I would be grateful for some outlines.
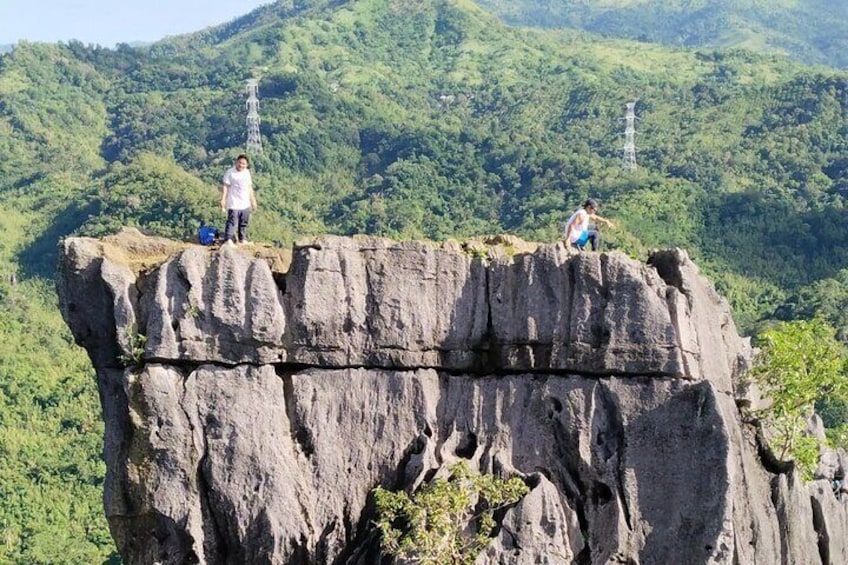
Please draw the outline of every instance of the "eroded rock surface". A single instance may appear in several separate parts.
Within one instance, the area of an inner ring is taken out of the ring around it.
[[[375,486],[412,489],[455,460],[465,459],[481,472],[523,476],[532,491],[501,517],[491,545],[478,563],[848,563],[846,504],[827,479],[845,471],[839,457],[823,460],[820,480],[810,485],[762,465],[751,430],[740,422],[733,389],[750,359],[750,347],[737,333],[726,304],[681,250],[657,251],[645,265],[618,254],[571,254],[557,244],[510,257],[503,249],[465,254],[455,245],[325,237],[296,244],[286,274],[263,257],[235,248],[176,247],[152,268],[138,269],[101,242],[76,237],[63,242],[58,290],[64,317],[96,367],[106,423],[106,515],[125,563],[379,563],[370,493]]]

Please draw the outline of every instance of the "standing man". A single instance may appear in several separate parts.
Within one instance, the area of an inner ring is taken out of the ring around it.
[[[580,250],[585,249],[586,242],[590,242],[592,251],[599,251],[601,242],[600,232],[594,227],[590,227],[590,220],[596,223],[602,223],[607,226],[614,229],[615,226],[613,222],[597,215],[598,205],[597,201],[590,198],[583,203],[582,207],[575,211],[569,219],[565,227],[565,240],[566,244],[573,248]]]
[[[230,168],[223,177],[222,196],[220,204],[222,209],[227,211],[227,218],[225,230],[225,244],[233,245],[234,241],[243,244],[249,244],[247,237],[247,230],[251,211],[256,210],[257,206],[253,188],[252,178],[249,169],[249,158],[243,154],[237,157],[234,167]],[[238,235],[235,240],[234,231]]]

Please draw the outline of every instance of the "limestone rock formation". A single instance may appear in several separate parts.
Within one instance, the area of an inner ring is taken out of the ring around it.
[[[532,491],[504,514],[480,563],[644,563],[848,563],[846,498],[831,487],[845,472],[839,457],[823,460],[819,481],[805,486],[793,473],[769,468],[759,458],[753,431],[741,422],[735,399],[736,384],[751,358],[749,344],[737,334],[726,303],[681,250],[656,251],[646,265],[614,252],[572,254],[560,245],[543,245],[531,253],[465,253],[457,246],[363,238],[322,237],[295,245],[286,272],[266,256],[236,248],[213,249],[156,242],[149,245],[169,253],[154,265],[139,266],[119,237],[107,242],[73,237],[62,242],[58,286],[61,310],[77,341],[87,349],[97,372],[106,426],[105,510],[122,558],[127,564],[381,563],[373,528],[373,487],[413,488],[460,457],[482,472],[522,476]]]

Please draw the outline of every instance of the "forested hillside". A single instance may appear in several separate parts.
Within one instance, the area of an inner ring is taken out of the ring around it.
[[[782,54],[809,64],[821,64],[845,69],[848,65],[848,4],[829,0],[693,0],[478,0],[479,4],[511,24],[539,27],[580,29],[607,36],[659,43],[672,46],[727,48],[743,48],[755,51]]]
[[[59,320],[50,288],[57,239],[69,234],[103,235],[129,223],[165,236],[190,239],[201,221],[224,223],[216,202],[220,177],[245,144],[244,80],[258,77],[265,154],[253,158],[260,207],[251,224],[252,239],[286,246],[301,235],[370,233],[400,238],[445,238],[505,232],[536,240],[555,241],[568,214],[587,196],[595,196],[620,228],[604,232],[610,247],[641,257],[651,247],[683,246],[733,303],[739,323],[749,331],[765,320],[825,313],[839,328],[847,328],[848,258],[845,197],[848,192],[848,75],[742,51],[697,51],[594,37],[579,32],[509,28],[468,0],[360,0],[356,2],[278,2],[217,28],[139,48],[102,49],[78,43],[51,45],[21,43],[0,58],[0,328],[0,384],[0,492],[8,503],[0,506],[0,562],[47,563],[63,554],[71,564],[106,560],[112,550],[98,502],[102,468],[97,451],[102,431],[92,376]],[[638,171],[621,169],[625,103],[636,101]]]

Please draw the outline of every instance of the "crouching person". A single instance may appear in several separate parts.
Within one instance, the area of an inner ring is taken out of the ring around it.
[[[587,199],[580,208],[573,213],[565,225],[565,235],[564,240],[567,246],[575,249],[584,250],[588,242],[591,246],[591,251],[600,251],[601,243],[601,235],[596,225],[600,223],[614,229],[615,225],[612,221],[597,215],[598,205],[597,201],[593,199]]]

